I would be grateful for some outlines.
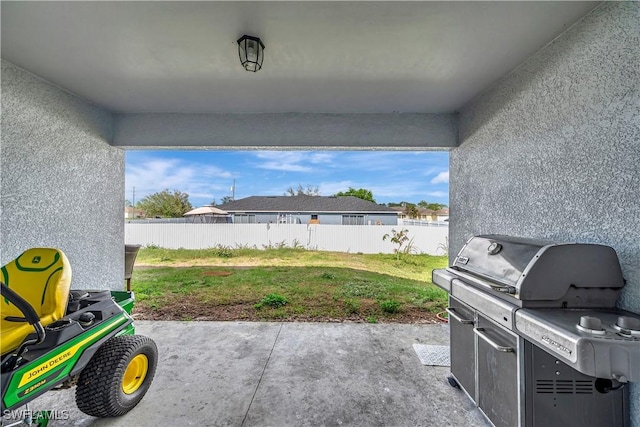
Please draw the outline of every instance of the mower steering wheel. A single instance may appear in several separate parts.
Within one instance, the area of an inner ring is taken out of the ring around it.
[[[19,295],[4,283],[0,281],[0,295],[5,298],[23,313],[27,322],[33,326],[38,336],[36,344],[42,342],[45,337],[45,332],[40,321],[40,319],[33,307]]]

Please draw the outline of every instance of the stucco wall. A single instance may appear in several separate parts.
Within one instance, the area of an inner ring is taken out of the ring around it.
[[[459,127],[460,146],[450,153],[451,256],[455,255],[467,238],[479,233],[500,233],[563,241],[597,242],[613,246],[620,257],[627,284],[619,301],[620,307],[640,313],[640,2],[612,2],[603,4],[551,44],[530,58],[520,67],[461,111]],[[632,386],[632,424],[640,427],[640,383]]]
[[[230,149],[276,148],[281,149],[313,148],[338,149],[434,149],[451,148],[457,144],[457,114],[397,113],[375,114],[274,113],[232,114],[164,114],[159,113],[141,114],[114,114],[114,136],[113,145],[125,148],[198,148],[204,147]]]
[[[29,247],[40,246],[58,247],[64,251],[70,260],[73,272],[72,288],[122,289],[124,270],[124,227],[121,208],[124,204],[124,151],[109,145],[112,131],[112,114],[93,106],[2,60],[2,111],[0,160],[0,261],[3,265]]]

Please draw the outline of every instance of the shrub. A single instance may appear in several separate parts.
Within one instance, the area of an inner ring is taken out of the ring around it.
[[[261,299],[258,303],[253,306],[257,309],[261,309],[264,305],[274,308],[282,307],[288,303],[287,299],[283,296],[276,293],[272,293],[267,295]]]
[[[233,251],[234,250],[229,247],[221,245],[219,245],[215,247],[215,252],[216,256],[223,258],[229,258],[233,256],[234,255]]]
[[[386,301],[379,302],[379,305],[384,312],[393,314],[394,313],[399,313],[400,311],[401,303],[395,300],[384,300]]]
[[[291,248],[294,249],[304,249],[304,245],[299,241],[296,239],[294,239],[291,244]]]
[[[360,308],[360,303],[358,300],[352,299],[348,299],[344,301],[346,312],[349,314],[357,314]]]
[[[448,255],[449,253],[449,242],[448,237],[445,237],[445,241],[443,243],[439,243],[437,246],[437,250],[442,252],[442,255]]]

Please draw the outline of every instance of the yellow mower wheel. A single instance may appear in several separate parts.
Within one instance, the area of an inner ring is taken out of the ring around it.
[[[109,339],[99,348],[79,376],[76,392],[76,402],[79,409],[86,414],[97,417],[110,417],[121,416],[135,407],[143,397],[149,388],[155,374],[158,358],[157,346],[150,338],[137,335],[121,335]]]
[[[127,367],[123,377],[122,386],[123,392],[127,394],[131,394],[138,390],[145,380],[149,365],[147,356],[143,354],[138,354],[132,359]]]

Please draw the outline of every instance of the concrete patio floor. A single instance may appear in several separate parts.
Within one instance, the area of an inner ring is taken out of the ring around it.
[[[210,322],[162,322],[136,321],[137,333],[154,338],[159,348],[159,363],[154,381],[147,395],[135,409],[121,418],[99,419],[87,416],[77,409],[74,399],[75,389],[51,392],[35,400],[31,406],[32,410],[50,409],[69,415],[50,422],[51,426],[230,426],[488,426],[487,422],[463,392],[450,388],[446,379],[450,368],[422,365],[413,348],[413,343],[448,345],[448,325]]]

